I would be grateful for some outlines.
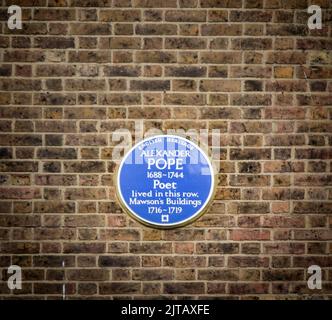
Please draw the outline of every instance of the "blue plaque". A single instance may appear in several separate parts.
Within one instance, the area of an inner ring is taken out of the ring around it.
[[[211,200],[214,190],[214,175],[212,166],[207,156],[200,147],[187,139],[172,135],[159,135],[145,139],[134,146],[124,157],[120,164],[117,176],[117,193],[123,208],[134,218],[144,224],[160,228],[170,228],[184,225],[198,218],[202,213]]]

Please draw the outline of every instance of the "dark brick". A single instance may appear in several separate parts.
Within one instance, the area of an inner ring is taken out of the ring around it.
[[[45,159],[76,159],[77,157],[77,153],[76,149],[72,148],[61,148],[56,147],[52,148],[40,148],[37,152],[37,154],[38,158]]]
[[[134,80],[130,81],[130,89],[134,91],[166,91],[170,90],[170,81],[166,80]]]

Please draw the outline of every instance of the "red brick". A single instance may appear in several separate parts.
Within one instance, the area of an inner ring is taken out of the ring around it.
[[[239,230],[232,230],[231,233],[231,239],[234,240],[240,241],[245,240],[270,240],[270,231],[264,230],[265,231],[255,230],[243,230],[237,229]]]

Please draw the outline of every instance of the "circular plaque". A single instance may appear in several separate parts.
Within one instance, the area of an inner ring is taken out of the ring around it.
[[[207,156],[199,146],[189,140],[179,136],[167,135],[159,135],[145,139],[137,144],[124,156],[117,173],[117,194],[123,208],[134,218],[144,224],[158,228],[170,228],[182,226],[193,221],[203,214],[212,197],[214,190],[214,175],[212,166]]]

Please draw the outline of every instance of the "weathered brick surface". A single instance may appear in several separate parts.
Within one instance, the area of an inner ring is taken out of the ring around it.
[[[286,0],[123,0],[20,1],[1,1],[0,70],[0,273],[7,276],[6,269],[11,263],[23,267],[23,289],[19,297],[60,298],[64,282],[68,298],[168,297],[253,299],[260,298],[331,298],[332,252],[332,56],[331,1]],[[162,231],[144,227],[127,216],[120,207],[115,196],[114,176],[117,163],[111,158],[117,143],[110,139],[115,130],[124,128],[134,132],[137,120],[143,120],[144,131],[153,128],[161,130],[220,129],[218,188],[209,211],[196,222],[182,229]],[[23,30],[9,30],[6,21],[7,6],[13,3],[24,6]],[[308,4],[320,4],[323,9],[323,30],[310,31],[307,26]],[[315,263],[323,269],[323,290],[312,291],[306,286],[307,268]],[[0,281],[0,298],[14,298],[5,283]]]

